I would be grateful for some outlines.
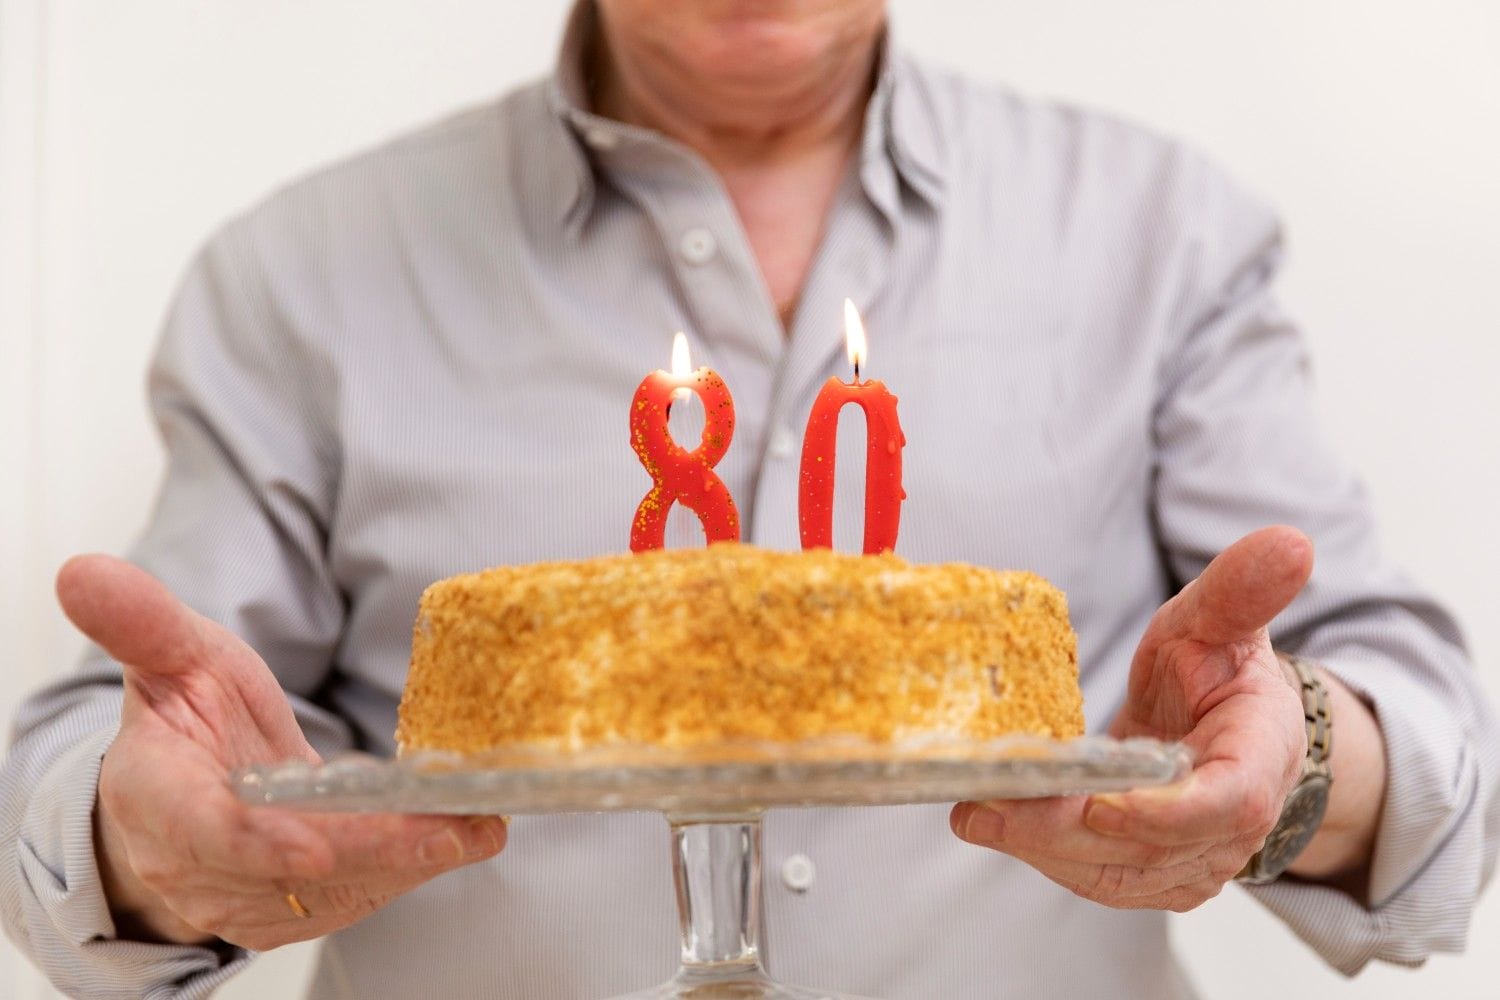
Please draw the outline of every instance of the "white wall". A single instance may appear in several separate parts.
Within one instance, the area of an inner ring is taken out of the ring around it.
[[[189,253],[219,220],[295,173],[457,105],[483,99],[548,66],[564,11],[561,2],[285,0],[134,0],[130,3],[0,0],[0,568],[0,633],[10,639],[0,717],[8,717],[21,690],[68,665],[79,644],[51,603],[50,576],[64,556],[82,549],[121,550],[142,520],[161,462],[142,404],[142,369],[167,296]],[[1492,690],[1500,690],[1500,607],[1496,390],[1500,337],[1500,7],[1491,0],[1456,0],[1420,5],[1390,1],[1269,0],[1239,5],[1163,0],[983,4],[894,0],[899,33],[909,46],[979,74],[1110,108],[1193,138],[1282,207],[1293,238],[1284,294],[1312,336],[1329,429],[1371,481],[1392,550],[1461,612]],[[1179,942],[1208,997],[1312,996],[1393,998],[1428,993],[1458,998],[1496,995],[1500,955],[1435,959],[1422,974],[1379,968],[1351,985],[1328,973],[1236,889],[1178,923]],[[237,998],[293,996],[306,952],[281,952],[223,992]],[[35,1000],[51,995],[6,944],[0,944],[0,995]],[[1483,903],[1474,940],[1493,943],[1500,928],[1500,896]]]

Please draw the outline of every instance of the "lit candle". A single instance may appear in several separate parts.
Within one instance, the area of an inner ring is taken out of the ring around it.
[[[671,373],[658,369],[644,377],[633,398],[630,416],[631,444],[654,484],[639,504],[632,522],[630,548],[636,552],[663,548],[668,509],[678,501],[698,515],[709,543],[740,540],[740,518],[730,492],[713,470],[728,449],[734,429],[734,407],[726,383],[709,367],[691,368],[685,335],[679,332],[674,339]],[[672,400],[687,397],[696,392],[704,406],[705,421],[701,442],[691,451],[684,449],[671,437],[668,422]]]
[[[864,411],[867,427],[864,539],[864,553],[873,554],[893,550],[897,538],[901,503],[905,498],[901,474],[901,450],[906,442],[896,414],[896,399],[879,380],[860,381],[860,371],[867,361],[867,347],[863,325],[852,301],[845,300],[845,325],[848,356],[854,372],[854,381],[846,384],[831,376],[814,401],[804,437],[800,477],[799,519],[802,548],[832,548],[833,496],[837,423],[841,407],[854,402]]]

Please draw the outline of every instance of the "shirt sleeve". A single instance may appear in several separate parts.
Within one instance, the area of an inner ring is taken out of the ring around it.
[[[1182,254],[1184,280],[1175,315],[1178,333],[1164,353],[1154,426],[1158,460],[1154,496],[1161,543],[1172,573],[1182,582],[1198,575],[1214,555],[1246,532],[1271,523],[1291,524],[1312,537],[1317,565],[1309,586],[1270,628],[1276,648],[1310,657],[1340,678],[1372,708],[1388,752],[1387,788],[1365,898],[1288,878],[1248,890],[1336,968],[1351,975],[1373,959],[1417,965],[1433,952],[1462,950],[1475,901],[1493,869],[1500,826],[1500,751],[1495,713],[1481,690],[1454,620],[1434,599],[1412,584],[1380,549],[1369,500],[1360,482],[1320,437],[1311,402],[1311,379],[1305,343],[1269,293],[1281,254],[1280,232],[1273,214],[1206,167]]]
[[[311,743],[325,755],[352,743],[351,727],[312,701],[326,677],[344,616],[344,599],[322,557],[333,499],[335,454],[303,375],[314,362],[299,352],[287,318],[278,315],[260,283],[244,228],[230,228],[209,244],[189,270],[171,311],[150,375],[150,400],[167,452],[167,472],[149,525],[130,555],[188,604],[241,636],[266,660],[282,684]],[[250,960],[249,952],[231,946],[193,947],[120,940],[110,914],[95,858],[92,821],[100,763],[120,722],[121,668],[98,649],[89,649],[79,670],[36,693],[20,709],[0,776],[0,912],[7,932],[59,989],[79,998],[202,998]]]

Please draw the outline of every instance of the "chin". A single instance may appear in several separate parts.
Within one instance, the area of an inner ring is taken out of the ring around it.
[[[611,9],[612,19],[630,20],[642,27],[648,25],[659,41],[672,48],[675,59],[695,67],[704,78],[762,83],[784,73],[794,73],[829,60],[840,49],[872,35],[884,21],[885,0],[621,0],[602,0]]]

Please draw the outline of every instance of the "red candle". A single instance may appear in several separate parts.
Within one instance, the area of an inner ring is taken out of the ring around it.
[[[907,497],[902,487],[901,450],[906,442],[896,414],[896,399],[879,380],[860,381],[859,371],[868,356],[863,326],[852,301],[845,300],[845,320],[848,355],[854,370],[854,381],[846,384],[831,376],[822,388],[813,405],[805,433],[800,476],[799,519],[802,548],[832,548],[833,496],[837,421],[843,405],[855,403],[864,411],[867,424],[867,453],[865,490],[864,553],[875,554],[893,550],[897,539],[901,503]]]
[[[740,518],[730,492],[713,470],[728,449],[734,429],[734,407],[728,388],[716,372],[706,366],[691,371],[685,335],[678,333],[673,344],[672,374],[659,369],[647,375],[635,393],[630,414],[631,444],[654,483],[639,505],[632,522],[630,546],[634,552],[663,548],[668,510],[677,501],[698,514],[708,542],[740,540]],[[681,447],[671,436],[667,422],[673,398],[685,398],[695,392],[705,407],[705,423],[701,442],[691,452]]]

